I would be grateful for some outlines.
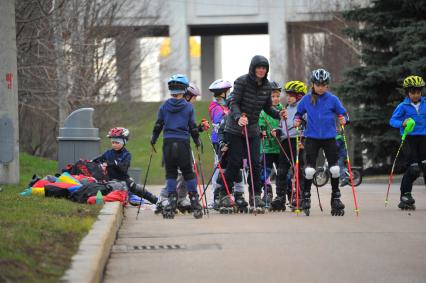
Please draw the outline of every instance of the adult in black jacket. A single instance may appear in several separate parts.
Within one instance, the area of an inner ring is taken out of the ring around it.
[[[284,110],[280,112],[272,107],[271,96],[271,87],[267,77],[269,69],[269,61],[263,56],[257,55],[252,58],[249,69],[249,73],[241,76],[235,80],[230,103],[230,116],[227,120],[225,130],[229,141],[228,160],[225,176],[229,188],[231,188],[233,183],[237,178],[242,164],[242,160],[247,154],[245,137],[243,133],[243,126],[246,126],[249,140],[252,165],[253,179],[254,184],[249,184],[254,186],[256,201],[256,206],[262,207],[265,205],[260,196],[261,192],[260,169],[260,138],[258,124],[259,116],[262,109],[269,115],[277,119],[284,118],[286,114]],[[253,202],[253,196],[250,196],[250,203]],[[249,193],[253,192],[250,186]],[[225,191],[221,193],[225,197]]]

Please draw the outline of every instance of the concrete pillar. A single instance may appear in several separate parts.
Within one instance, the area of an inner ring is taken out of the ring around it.
[[[289,66],[287,70],[288,72],[287,74],[288,80],[298,80],[302,81],[306,83],[307,75],[305,69],[305,65],[303,61],[304,57],[303,50],[304,50],[303,45],[303,31],[297,24],[293,24],[288,26],[288,35],[287,33],[288,41],[288,57],[287,66]]]
[[[15,0],[4,0],[1,5],[0,12],[0,48],[0,140],[0,184],[18,184],[20,179],[19,158],[19,135],[18,102],[17,62],[16,32],[15,19]]]
[[[201,76],[202,84],[201,82],[202,98],[203,100],[207,100],[211,99],[211,95],[208,89],[209,85],[216,79],[222,78],[221,61],[221,50],[220,37],[212,36],[201,36]]]
[[[270,14],[268,24],[268,31],[270,39],[270,74],[269,78],[276,81],[281,83],[287,80],[288,53],[287,50],[287,32],[285,6],[285,1],[270,1],[270,5],[274,7],[269,10]]]
[[[188,76],[190,80],[189,55],[189,29],[187,25],[186,18],[186,13],[187,5],[186,1],[169,1],[170,6],[169,7],[173,12],[169,13],[170,17],[173,17],[171,21],[172,23],[169,27],[169,34],[171,41],[170,67],[171,75],[173,74],[180,73]]]
[[[120,101],[142,101],[142,85],[141,66],[142,60],[140,42],[138,38],[134,37],[129,32],[122,32],[122,34],[116,38],[116,59],[118,82],[117,99]]]

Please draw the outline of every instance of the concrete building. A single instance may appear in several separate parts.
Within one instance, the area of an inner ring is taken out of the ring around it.
[[[221,61],[221,53],[218,47],[218,37],[222,35],[257,34],[269,34],[271,67],[270,72],[270,78],[282,82],[293,77],[305,75],[303,68],[294,68],[296,60],[301,60],[297,57],[303,48],[303,34],[308,33],[323,32],[333,20],[333,12],[349,9],[353,4],[364,5],[369,2],[365,0],[352,1],[322,0],[263,0],[250,0],[240,1],[236,0],[186,1],[165,0],[159,1],[151,1],[148,5],[143,1],[133,0],[123,12],[116,25],[124,30],[137,30],[134,36],[170,36],[171,53],[167,61],[169,74],[176,73],[190,74],[190,46],[188,38],[192,35],[201,36],[201,86],[203,95],[208,95],[207,86],[215,79],[220,77]],[[135,85],[139,84],[129,81],[124,83]],[[126,52],[132,52],[127,44]],[[136,47],[134,54],[138,54]],[[245,45],[241,48],[250,48]],[[128,64],[127,68],[133,68]],[[141,8],[144,12],[140,14]]]

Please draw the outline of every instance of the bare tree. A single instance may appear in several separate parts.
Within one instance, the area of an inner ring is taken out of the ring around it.
[[[30,153],[45,156],[54,157],[56,150],[56,140],[57,130],[71,111],[82,106],[90,106],[117,99],[120,95],[129,99],[131,90],[119,91],[120,83],[129,82],[138,70],[141,63],[152,49],[148,48],[140,48],[138,38],[150,34],[145,31],[141,33],[139,26],[154,24],[156,17],[147,14],[153,14],[150,1],[112,0],[35,0],[31,1],[17,0],[16,7],[19,89],[20,133],[22,148]],[[120,62],[115,58],[121,49]],[[132,46],[141,54],[133,54]],[[127,18],[125,14],[132,11],[132,16]],[[124,71],[117,70],[120,66]]]

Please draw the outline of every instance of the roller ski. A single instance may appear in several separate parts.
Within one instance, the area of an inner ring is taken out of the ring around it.
[[[271,203],[270,210],[273,211],[278,211],[278,212],[282,211],[282,212],[286,210],[286,197],[284,196],[278,195]]]
[[[222,214],[232,214],[233,212],[233,207],[231,203],[230,199],[228,195],[222,195],[220,196],[219,205],[219,213]]]
[[[183,214],[187,213],[191,213],[192,211],[191,202],[185,197],[183,198],[178,199],[177,204],[177,210]]]
[[[190,203],[190,208],[193,213],[193,217],[197,219],[199,219],[203,217],[202,207],[201,206],[199,202],[199,195],[196,193],[189,193]]]
[[[237,192],[239,193],[235,193],[235,212],[238,213],[248,213],[248,204],[246,200],[244,198],[243,193]]]
[[[250,207],[249,211],[250,213],[263,214],[265,213],[265,203],[262,199],[260,195],[256,195],[254,198],[254,202],[253,204],[253,199],[250,200]]]
[[[157,214],[162,214],[164,206],[166,206],[168,204],[168,200],[167,196],[160,194],[160,195],[156,204],[156,208],[155,209],[154,214],[159,215]]]
[[[402,210],[414,210],[416,209],[415,202],[414,198],[412,197],[411,193],[406,193],[400,197],[400,202],[398,205],[398,207]]]
[[[166,201],[162,211],[163,218],[166,219],[174,219],[175,213],[176,215],[177,200],[177,196],[176,192],[172,192],[174,193],[169,193],[169,195],[167,201]]]
[[[338,192],[332,194],[331,205],[331,215],[334,216],[342,216],[344,215],[344,211],[345,205],[341,202],[340,198],[341,196],[340,192]]]
[[[306,194],[304,194],[303,198],[301,200],[300,206],[300,210],[307,216],[311,215],[310,214],[311,203],[310,194],[310,193]]]

